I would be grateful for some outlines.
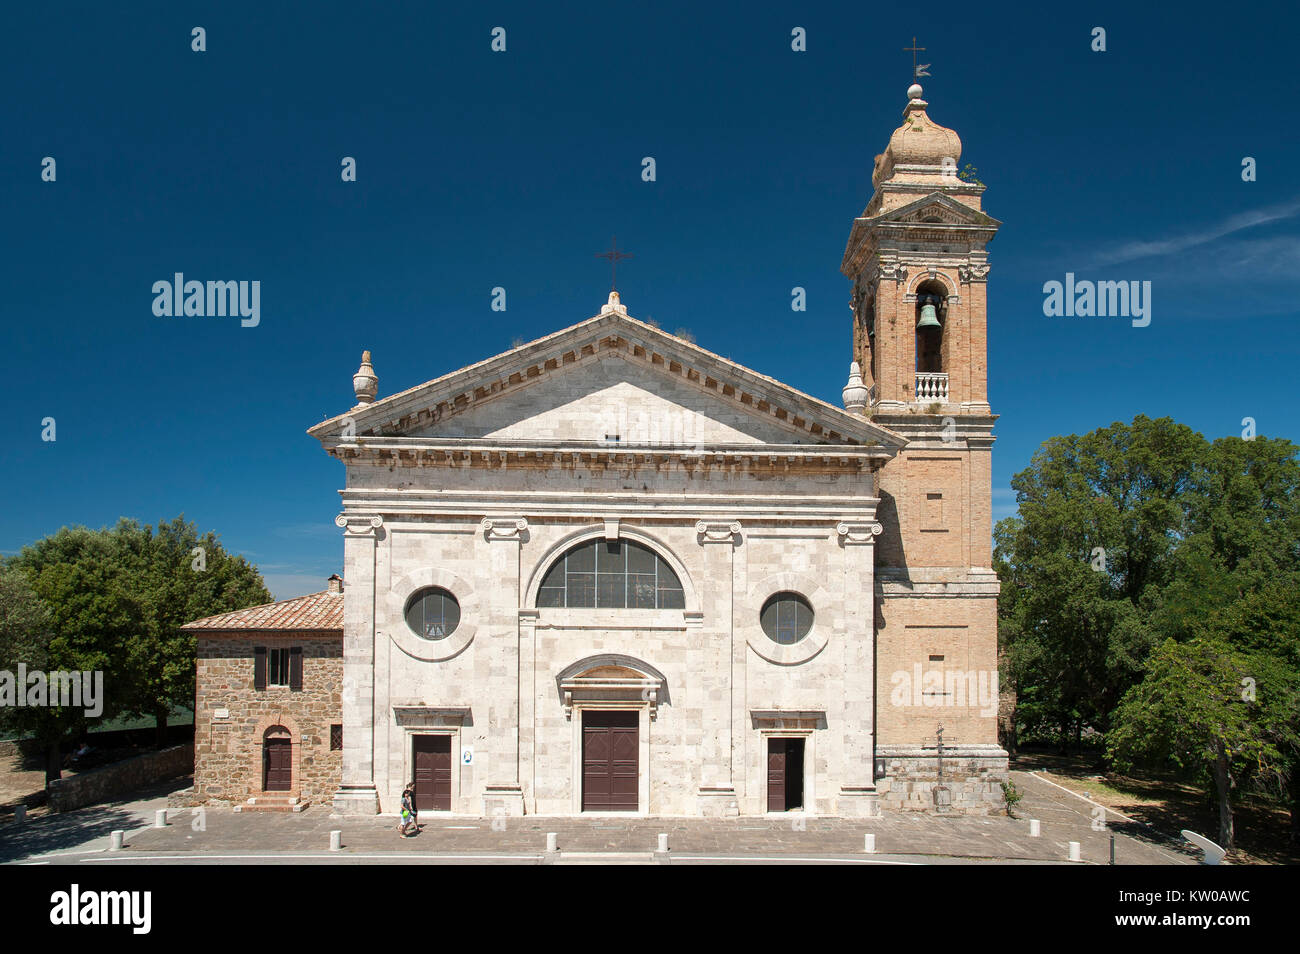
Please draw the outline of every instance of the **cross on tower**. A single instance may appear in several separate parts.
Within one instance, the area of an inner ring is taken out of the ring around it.
[[[611,290],[616,292],[616,270],[618,262],[630,259],[634,257],[617,249],[616,239],[612,237],[611,242],[611,250],[603,253],[597,253],[596,257],[604,258],[610,261],[611,267]]]
[[[912,52],[913,72],[913,78],[916,79],[921,77],[931,75],[927,72],[929,64],[922,64],[918,66],[916,54],[919,52],[923,52],[927,49],[917,46],[917,39],[914,35],[912,48],[903,48],[903,52]]]

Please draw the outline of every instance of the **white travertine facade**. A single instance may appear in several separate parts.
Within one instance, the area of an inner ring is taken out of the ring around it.
[[[342,784],[333,803],[339,812],[395,811],[403,788],[420,774],[422,751],[450,751],[445,809],[464,814],[574,814],[589,809],[598,785],[624,786],[619,809],[649,815],[755,814],[791,808],[822,814],[871,814],[880,806],[981,812],[998,802],[1007,759],[996,738],[996,699],[955,697],[952,679],[996,675],[996,579],[990,567],[989,461],[992,423],[984,382],[986,246],[998,224],[978,209],[982,187],[955,178],[956,134],[932,123],[914,86],[902,126],[877,164],[877,194],[853,227],[843,269],[854,282],[854,363],[842,410],[630,317],[616,294],[588,321],[380,401],[369,351],[354,378],[357,406],[309,431],[347,469],[338,524],[345,538]],[[539,591],[555,563],[588,541],[647,547],[680,582],[680,598],[658,609],[555,605]],[[812,627],[780,643],[760,624],[764,604],[778,594],[797,594],[811,611]],[[408,610],[427,593],[450,594],[460,615],[430,636],[408,625]],[[926,686],[899,686],[925,669]]]

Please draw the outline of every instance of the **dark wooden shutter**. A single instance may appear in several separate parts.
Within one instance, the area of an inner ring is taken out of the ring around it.
[[[303,659],[301,647],[292,647],[289,651],[289,686],[292,691],[302,691]]]
[[[254,663],[254,686],[255,690],[265,690],[267,686],[267,647],[254,647],[255,658]]]

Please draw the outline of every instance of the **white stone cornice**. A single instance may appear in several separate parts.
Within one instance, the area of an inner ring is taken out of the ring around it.
[[[837,524],[836,531],[842,546],[874,544],[874,538],[882,534],[883,530],[882,524],[878,522],[858,521],[842,521]]]
[[[742,527],[739,521],[716,521],[698,520],[695,526],[699,543],[703,544],[716,543],[727,543],[740,542]]]
[[[347,537],[374,536],[384,523],[383,517],[379,515],[364,515],[341,513],[334,520],[336,526],[344,530]]]
[[[492,541],[512,540],[517,542],[521,540],[528,528],[528,521],[524,518],[496,518],[484,517],[481,521],[480,526],[487,540]]]

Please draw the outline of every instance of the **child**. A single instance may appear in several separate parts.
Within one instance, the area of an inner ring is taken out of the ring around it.
[[[402,794],[400,812],[401,820],[398,827],[399,833],[402,837],[409,837],[408,829],[411,824],[413,803],[412,804],[411,791],[408,787]]]

